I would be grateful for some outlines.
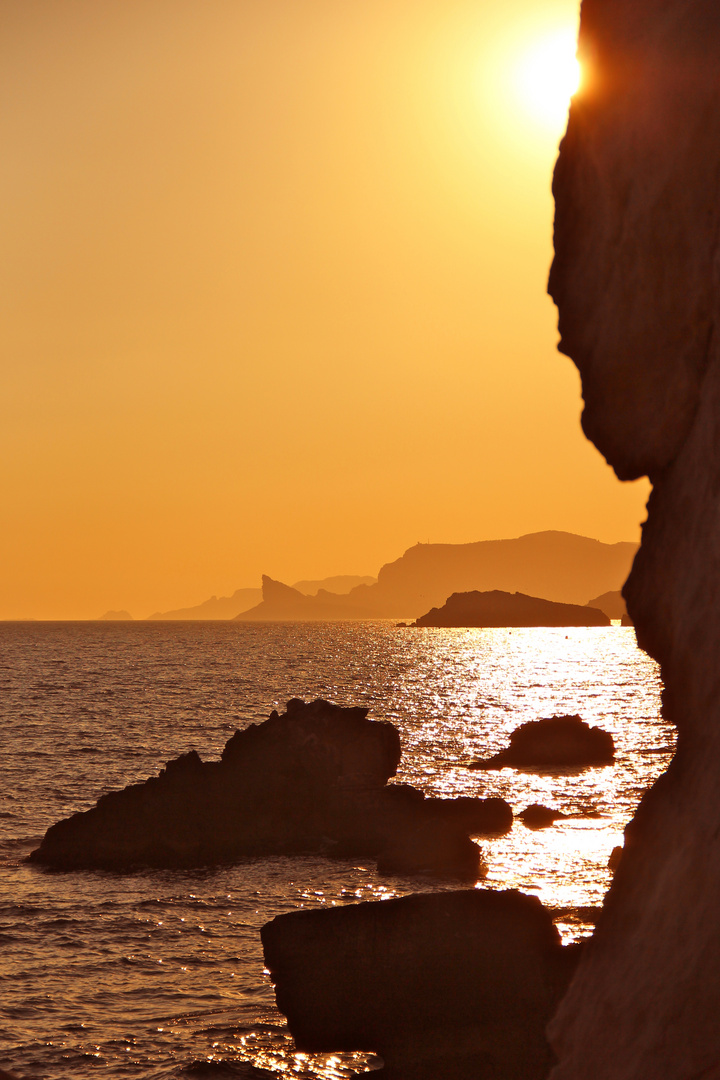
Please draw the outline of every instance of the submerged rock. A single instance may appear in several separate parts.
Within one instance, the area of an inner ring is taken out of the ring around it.
[[[614,762],[614,742],[611,734],[588,724],[577,715],[559,716],[523,723],[511,733],[509,746],[488,759],[473,763],[468,767],[478,769],[497,769],[509,766],[521,769],[543,769],[547,770],[609,765]]]
[[[95,807],[52,825],[30,860],[61,869],[98,868],[125,870],[139,866],[184,867],[233,862],[245,856],[307,852],[343,856],[375,856],[389,848],[386,864],[390,867],[399,837],[408,837],[408,851],[402,860],[403,873],[424,872],[469,879],[469,843],[479,866],[479,849],[469,841],[464,822],[474,815],[476,824],[485,820],[488,834],[509,830],[513,818],[508,806],[504,815],[496,800],[470,800],[474,805],[455,813],[407,785],[388,785],[401,760],[399,733],[391,723],[368,720],[366,708],[344,708],[319,700],[308,704],[294,698],[282,716],[274,711],[266,722],[236,732],[225,746],[220,762],[203,762],[194,750],[170,761],[158,776],[101,797]],[[445,848],[437,841],[442,817]],[[448,854],[453,850],[459,853],[455,864]]]
[[[495,590],[486,592],[473,591],[452,593],[441,608],[434,608],[416,620],[413,625],[420,627],[547,627],[570,626],[610,626],[610,618],[601,610],[585,605],[559,603],[523,594]]]
[[[285,1013],[298,1050],[310,1052],[364,1050],[381,1054],[387,1066],[380,1075],[402,1080],[540,1080],[547,1075],[552,1057],[543,1031],[572,974],[577,957],[577,947],[563,947],[551,917],[536,898],[513,891],[463,890],[281,915],[263,927],[262,936],[266,963],[276,987],[277,1006]]]

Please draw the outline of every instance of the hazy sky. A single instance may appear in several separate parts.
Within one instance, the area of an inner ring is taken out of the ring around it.
[[[557,527],[611,541],[637,538],[648,484],[621,485],[580,432],[579,381],[573,365],[556,352],[556,314],[544,291],[551,254],[551,170],[562,125],[542,119],[544,92],[527,59],[552,32],[576,29],[576,0],[212,0],[0,0],[0,210],[2,311],[0,617],[96,617],[108,608],[128,608],[136,617],[259,584],[262,571],[286,581],[339,573],[370,573],[417,541],[466,542]]]

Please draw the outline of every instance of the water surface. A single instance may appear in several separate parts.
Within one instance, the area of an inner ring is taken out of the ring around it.
[[[258,929],[277,914],[299,907],[349,903],[456,885],[408,878],[379,878],[371,861],[334,862],[312,857],[245,860],[236,867],[188,872],[51,873],[21,862],[52,822],[93,805],[101,794],[157,773],[170,758],[194,748],[206,759],[216,758],[234,730],[262,720],[293,696],[368,707],[372,718],[392,720],[401,732],[403,756],[397,780],[414,784],[430,795],[502,795],[517,813],[533,801],[553,806],[571,817],[536,833],[517,823],[506,838],[482,843],[488,870],[484,888],[522,887],[550,906],[567,941],[591,932],[587,909],[600,904],[611,877],[606,863],[643,791],[665,767],[673,751],[674,732],[659,716],[660,686],[656,665],[637,649],[632,628],[417,630],[383,623],[323,624],[154,623],[0,623],[0,727],[3,791],[0,803],[0,1018],[0,1066],[46,1078],[191,1076],[221,1061],[229,1071],[244,1061],[302,1078],[347,1077],[369,1057],[295,1055],[264,970]],[[506,746],[510,731],[527,719],[575,712],[613,733],[618,751],[616,765],[562,775],[468,770],[467,765]]]

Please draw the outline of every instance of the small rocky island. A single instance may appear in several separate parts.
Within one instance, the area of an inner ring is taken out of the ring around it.
[[[508,766],[520,769],[536,769],[544,771],[552,771],[556,769],[574,769],[614,764],[614,741],[611,734],[582,720],[577,714],[545,718],[523,723],[511,733],[509,745],[488,759],[472,763],[469,767],[475,769],[500,769]]]
[[[434,608],[416,620],[415,627],[486,627],[491,628],[514,627],[611,626],[611,619],[599,609],[583,605],[559,603],[523,594],[494,590],[486,592],[477,591],[453,593],[441,608]]]
[[[224,748],[220,761],[203,762],[194,750],[170,761],[158,776],[102,796],[94,807],[50,826],[39,848],[32,853],[29,861],[59,869],[109,869],[125,871],[141,867],[183,868],[231,863],[248,856],[312,853],[338,857],[375,857],[381,873],[428,874],[474,882],[482,873],[480,850],[470,837],[502,835],[512,827],[513,813],[503,798],[433,799],[409,785],[387,783],[396,773],[402,752],[398,730],[389,722],[368,720],[366,708],[344,708],[319,699],[309,704],[294,698],[281,716],[274,710],[267,721],[236,731]]]

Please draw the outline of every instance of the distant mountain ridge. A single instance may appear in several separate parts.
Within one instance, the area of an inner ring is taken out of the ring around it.
[[[320,589],[315,596],[309,596],[263,574],[262,601],[250,610],[236,616],[235,621],[317,621],[362,620],[374,617],[361,602],[354,604],[349,598],[358,590],[352,590],[347,594],[338,594]],[[359,586],[359,590],[369,586]]]
[[[629,541],[611,544],[565,532],[549,531],[524,535],[514,539],[458,544],[419,544],[409,549],[398,559],[381,567],[376,584],[360,584],[344,595],[321,590],[316,597],[305,597],[298,591],[264,576],[262,602],[235,617],[240,621],[301,619],[318,620],[392,618],[417,618],[433,607],[441,607],[451,594],[474,591],[522,592],[527,595],[562,603],[585,605],[591,597],[619,589],[627,576],[638,545]]]
[[[230,620],[247,607],[257,603],[262,594],[262,590],[255,588],[237,589],[230,597],[221,597],[213,596],[199,605],[163,612],[158,612],[148,616],[148,620],[161,621],[204,620],[208,621],[221,620]]]
[[[230,597],[221,597],[213,596],[199,605],[163,612],[158,612],[148,616],[148,620],[155,621],[209,621],[234,619],[238,614],[260,603],[264,597],[262,588],[237,589]],[[320,590],[349,590],[359,585],[374,583],[377,579],[371,576],[351,575],[337,575],[321,580],[303,580],[294,584],[291,588],[302,594],[314,593]]]

